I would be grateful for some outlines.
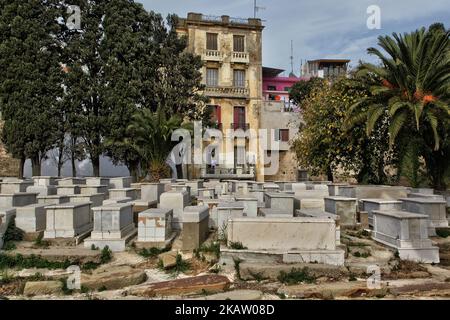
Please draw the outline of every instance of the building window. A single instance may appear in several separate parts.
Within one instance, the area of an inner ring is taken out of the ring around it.
[[[270,91],[276,91],[276,86],[273,86],[269,85],[268,87],[267,85],[267,90]]]
[[[207,50],[218,50],[218,34],[214,33],[207,33],[207,41],[206,46]]]
[[[288,142],[289,140],[289,129],[276,129],[274,130],[275,136],[275,141]]]
[[[245,87],[245,70],[234,70],[233,82],[235,87]]]
[[[207,68],[206,77],[206,85],[209,86],[218,86],[218,69],[216,68]]]
[[[233,36],[234,52],[244,52],[245,50],[245,36],[235,35]]]

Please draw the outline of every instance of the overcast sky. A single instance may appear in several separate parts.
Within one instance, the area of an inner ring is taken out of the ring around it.
[[[294,40],[295,69],[299,70],[301,59],[333,58],[348,58],[352,60],[354,65],[360,59],[371,61],[366,52],[367,47],[376,45],[378,36],[395,32],[408,32],[435,22],[445,22],[449,28],[450,16],[450,0],[337,0],[258,0],[258,6],[266,8],[258,13],[258,17],[264,20],[265,28],[263,32],[263,62],[265,66],[275,67],[290,70],[290,42]],[[162,13],[165,17],[169,13],[175,13],[182,17],[186,16],[188,12],[195,12],[213,15],[221,15],[225,14],[234,17],[253,17],[253,0],[137,0],[143,3],[146,9]],[[369,16],[366,12],[369,5],[378,5],[381,10],[381,30],[369,30],[366,23]]]

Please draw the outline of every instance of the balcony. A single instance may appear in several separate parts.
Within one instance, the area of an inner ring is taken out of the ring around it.
[[[221,51],[215,50],[205,50],[202,56],[202,60],[204,61],[223,62],[223,54]]]
[[[207,86],[205,90],[205,94],[210,97],[225,98],[234,98],[249,99],[249,91],[248,87],[223,86]]]
[[[219,167],[213,168],[206,166],[201,168],[201,179],[222,179],[245,180],[254,180],[256,176],[255,174],[256,170],[255,170],[254,166],[239,167],[233,168],[225,168]]]
[[[232,130],[236,130],[241,129],[245,131],[250,129],[250,124],[248,123],[231,123],[231,125],[230,126]]]
[[[250,60],[249,58],[249,54],[246,52],[232,52],[231,57],[231,62],[234,63],[238,63],[249,64]]]

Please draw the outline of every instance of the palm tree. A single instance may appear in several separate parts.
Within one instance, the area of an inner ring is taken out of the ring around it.
[[[410,149],[420,150],[416,157],[422,156],[425,160],[428,172],[435,187],[440,188],[444,187],[443,177],[445,166],[436,172],[436,159],[443,150],[447,149],[449,128],[450,54],[450,32],[437,28],[430,30],[423,28],[408,34],[379,37],[379,46],[383,49],[384,53],[375,48],[369,48],[368,53],[377,57],[381,60],[381,66],[365,63],[361,64],[357,73],[358,77],[365,75],[371,80],[371,95],[361,99],[351,108],[348,121],[349,127],[365,122],[367,134],[371,133],[377,124],[387,118],[389,122],[389,143],[400,150],[400,158],[404,160],[406,155],[411,154]]]

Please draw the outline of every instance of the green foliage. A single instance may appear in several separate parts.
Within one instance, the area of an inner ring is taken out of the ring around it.
[[[229,244],[229,248],[236,250],[245,250],[248,248],[244,246],[243,245],[241,242],[230,242]]]
[[[202,246],[196,251],[201,252],[205,252],[214,253],[216,257],[216,258],[220,258],[220,243],[218,242],[211,242],[207,244],[202,244]]]
[[[297,105],[299,106],[303,106],[304,102],[308,99],[311,92],[317,87],[324,86],[325,82],[322,78],[318,78],[314,77],[316,78],[312,78],[307,81],[300,81],[296,83],[292,86],[290,91],[289,94],[290,99]]]
[[[292,268],[290,272],[288,272],[280,271],[280,275],[279,273],[278,279],[281,283],[289,285],[294,285],[300,283],[312,283],[316,282],[314,276],[310,275],[309,270],[307,267],[305,267],[301,269]]]
[[[164,248],[160,249],[160,248],[153,247],[148,249],[146,248],[144,248],[138,251],[138,254],[146,258],[154,258],[158,256],[160,254],[169,251],[169,249],[168,248]]]
[[[369,75],[370,83],[370,95],[362,97],[352,106],[350,114],[350,122],[355,126],[365,123],[367,134],[371,134],[378,124],[384,122],[387,116],[388,121],[389,143],[392,148],[397,149],[401,170],[404,157],[408,159],[410,171],[418,167],[419,160],[412,158],[419,158],[424,160],[428,175],[434,188],[439,189],[445,189],[445,179],[450,170],[450,144],[448,139],[450,132],[449,92],[450,74],[450,31],[446,31],[440,24],[434,24],[428,31],[425,28],[401,35],[394,33],[392,37],[388,36],[379,37],[379,45],[384,52],[376,48],[369,48],[368,52],[381,60],[381,66],[364,63],[359,68],[358,75]],[[419,177],[415,175],[409,178],[413,184],[419,184]]]
[[[162,260],[159,260],[158,264],[158,268],[162,270],[167,271],[171,274],[173,275],[177,275],[181,273],[185,273],[186,271],[190,270],[191,266],[191,264],[187,261],[183,260],[181,255],[177,253],[176,260],[176,265],[166,270],[163,265]]]
[[[240,265],[243,260],[242,260],[239,258],[237,258],[233,257],[234,267],[236,274],[237,279],[241,280],[240,269]]]
[[[18,254],[14,256],[9,255],[0,253],[0,269],[11,268],[27,269],[32,268],[62,269],[66,269],[72,264],[69,260],[61,261],[63,262],[57,261],[50,261],[34,255],[30,255],[29,257],[25,257],[22,255]]]
[[[101,264],[104,264],[110,262],[112,259],[112,252],[108,246],[105,246],[102,250],[101,252],[100,259]]]
[[[450,229],[438,229],[440,228],[436,229],[436,232],[437,236],[441,237],[442,238],[446,238],[450,236]]]
[[[378,127],[373,135],[367,137],[364,126],[354,126],[350,132],[346,128],[347,115],[352,105],[361,98],[370,94],[365,80],[341,78],[331,85],[319,82],[314,85],[307,100],[302,104],[301,115],[306,125],[300,131],[298,137],[293,141],[292,148],[295,152],[300,166],[308,170],[314,175],[326,174],[328,179],[332,181],[337,171],[346,176],[354,175],[359,182],[374,183],[383,183],[387,179],[383,170],[386,164],[390,160],[391,156],[386,145],[387,132],[383,126]]]

